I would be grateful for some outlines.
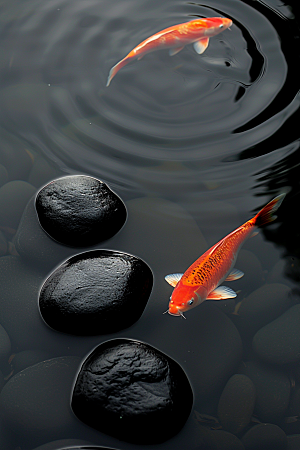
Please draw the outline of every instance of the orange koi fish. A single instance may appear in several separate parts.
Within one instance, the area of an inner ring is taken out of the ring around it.
[[[220,300],[237,297],[237,294],[231,289],[224,286],[219,286],[225,281],[231,281],[239,279],[244,275],[243,272],[233,268],[235,264],[239,250],[247,238],[258,233],[254,231],[257,227],[262,226],[276,219],[273,214],[280,206],[286,194],[279,194],[251,219],[229,234],[208,250],[189,267],[183,275],[178,273],[168,275],[164,278],[171,286],[175,287],[170,298],[168,313],[172,315],[184,317],[183,313],[193,308],[206,300]]]
[[[209,38],[220,33],[232,25],[232,21],[228,18],[214,17],[215,18],[197,19],[170,27],[160,31],[143,41],[137,46],[123,59],[114,66],[110,70],[106,86],[109,86],[112,79],[120,69],[132,61],[136,59],[140,60],[145,55],[156,50],[170,48],[169,53],[171,57],[181,51],[187,44],[194,43],[195,51],[199,54],[203,54],[209,43]]]

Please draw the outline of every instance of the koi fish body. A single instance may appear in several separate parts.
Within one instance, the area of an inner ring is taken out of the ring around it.
[[[232,289],[224,286],[219,286],[225,281],[232,281],[241,278],[244,274],[240,271],[234,268],[237,256],[240,249],[245,240],[252,235],[256,234],[255,229],[276,219],[274,213],[280,206],[286,194],[281,194],[268,203],[258,214],[225,237],[208,250],[189,267],[184,274],[172,274],[165,277],[166,281],[175,288],[170,299],[168,313],[177,316],[183,316],[183,312],[187,311],[207,300],[219,300],[233,298],[237,295]]]
[[[139,44],[124,58],[114,66],[110,70],[106,86],[109,86],[112,79],[120,69],[135,59],[140,59],[145,55],[151,52],[161,49],[170,49],[169,53],[172,56],[176,54],[184,48],[187,44],[194,43],[194,48],[198,54],[203,54],[209,43],[209,38],[218,34],[228,28],[232,25],[232,21],[226,18],[214,17],[215,18],[197,19],[184,23],[172,26],[161,31],[148,38]]]

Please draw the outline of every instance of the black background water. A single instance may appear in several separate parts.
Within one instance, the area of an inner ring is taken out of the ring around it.
[[[2,184],[16,180],[28,181],[37,190],[52,178],[63,174],[84,173],[105,181],[127,203],[129,218],[124,228],[116,237],[100,246],[137,254],[151,266],[155,279],[155,285],[144,314],[138,323],[120,333],[81,340],[56,334],[55,345],[51,340],[51,330],[47,329],[51,343],[45,348],[52,356],[78,355],[82,358],[98,343],[117,336],[129,337],[145,341],[166,352],[184,367],[193,385],[195,396],[195,410],[212,415],[222,387],[230,375],[237,370],[232,361],[214,393],[208,400],[199,391],[199,363],[204,347],[210,352],[211,338],[218,333],[212,326],[207,334],[198,334],[202,305],[189,313],[186,321],[162,314],[166,310],[171,290],[163,280],[165,274],[183,271],[207,248],[249,218],[270,199],[282,191],[289,192],[279,212],[279,221],[245,244],[240,263],[248,268],[245,277],[232,287],[240,291],[239,301],[264,283],[279,282],[296,289],[299,278],[296,265],[300,246],[296,215],[299,193],[298,165],[299,161],[299,30],[296,8],[279,0],[254,1],[228,0],[224,2],[212,0],[202,3],[167,0],[163,2],[128,0],[75,0],[0,1],[1,42],[0,73],[0,163],[7,169]],[[190,45],[173,58],[165,50],[155,52],[121,70],[113,80],[109,88],[105,87],[109,69],[142,40],[163,28],[198,17],[223,16],[233,19],[233,26],[210,41],[208,49],[199,57]],[[193,416],[180,434],[160,448],[195,448],[199,443],[196,424]],[[92,432],[83,427],[78,436],[90,441],[123,449],[135,447]],[[232,321],[236,300],[202,307],[220,308]],[[2,196],[6,202],[1,212],[3,217],[16,207],[15,196],[18,192]],[[13,242],[15,230],[7,227],[8,220],[1,218],[5,240]],[[18,353],[23,335],[12,337],[12,353]],[[41,269],[38,263],[31,270],[39,270],[44,279],[52,268]],[[6,258],[14,251],[11,244],[2,254]],[[244,359],[250,358],[247,345],[244,341]],[[34,448],[33,444],[24,442],[21,450]],[[213,361],[214,371],[218,373],[218,361]],[[29,350],[41,347],[30,342]],[[52,440],[48,436],[36,444]],[[23,210],[21,206],[16,216],[21,216]],[[6,295],[0,307],[5,308]],[[53,440],[59,437],[53,431]]]

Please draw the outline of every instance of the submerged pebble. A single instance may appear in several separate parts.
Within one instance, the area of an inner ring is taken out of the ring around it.
[[[39,301],[40,312],[43,318],[48,325],[56,330],[77,335],[88,335],[110,333],[129,327],[140,318],[146,305],[152,289],[153,277],[151,270],[147,264],[139,258],[125,253],[106,250],[95,250],[79,254],[69,259],[56,269],[45,282],[40,292]]]
[[[242,301],[238,313],[239,317],[243,320],[243,324],[249,333],[253,334],[261,328],[285,312],[292,304],[291,292],[291,288],[285,285],[277,283],[266,284],[257,289]]]
[[[35,267],[43,268],[48,271],[75,252],[72,248],[62,245],[50,238],[49,235],[44,232],[39,223],[34,205],[35,201],[33,197],[28,203],[23,214],[16,234],[14,237],[14,243],[17,252],[26,263],[29,263]]]
[[[287,449],[285,450],[299,450],[300,448],[300,434],[295,434],[293,435],[287,436]]]
[[[4,364],[6,364],[9,358],[11,349],[11,344],[10,339],[6,331],[3,327],[4,326],[0,325],[0,367]]]
[[[13,371],[14,375],[15,374],[28,367],[49,359],[51,358],[51,357],[50,353],[42,350],[25,350],[23,351],[15,354],[12,359],[11,364]]]
[[[218,406],[218,416],[223,429],[235,434],[237,434],[244,430],[250,422],[253,412],[255,404],[256,394],[255,386],[254,385],[250,378],[242,374],[234,374],[228,381],[221,395]]]
[[[245,450],[244,446],[240,439],[233,434],[226,431],[220,430],[212,430],[202,428],[203,432],[202,444],[194,450]]]
[[[36,198],[36,209],[40,223],[45,232],[55,240],[66,245],[78,247],[94,245],[111,237],[121,229],[125,222],[127,213],[125,206],[121,199],[104,183],[97,179],[89,176],[79,175],[74,176],[68,176],[57,179],[48,184],[39,191]]]
[[[0,396],[0,417],[6,428],[14,430],[15,447],[23,445],[25,441],[27,446],[36,446],[50,439],[62,439],[68,433],[72,435],[75,419],[70,408],[70,394],[74,380],[80,361],[78,357],[67,356],[56,358],[39,363],[26,369],[10,378],[2,390]]]
[[[0,188],[0,225],[11,229],[16,230],[19,224],[22,215],[26,205],[30,199],[36,192],[36,188],[30,184],[24,181],[16,180],[7,183]],[[9,204],[9,208],[7,207]]]
[[[254,411],[254,413],[260,421],[267,422],[275,422],[283,418],[289,405],[291,387],[289,378],[287,375],[276,368],[270,367],[254,361],[250,361],[242,364],[239,371],[251,379],[256,389],[256,401]]]
[[[245,450],[286,450],[287,446],[287,438],[283,430],[278,426],[273,424],[267,423],[264,423],[253,426],[242,438],[242,442],[245,446]]]
[[[184,425],[190,413],[193,402],[193,393],[187,377],[180,365],[166,355],[149,345],[135,340],[125,339],[114,339],[100,344],[86,359],[81,368],[76,381],[72,397],[72,408],[77,417],[87,424],[103,432],[122,440],[138,444],[155,444],[160,443],[175,435]]]
[[[58,440],[47,443],[33,449],[34,450],[82,450],[80,449],[85,450],[96,448],[96,449],[100,447],[90,447],[91,442],[77,439],[61,439],[63,440]]]
[[[300,329],[299,325],[300,321],[300,304],[297,304],[289,309],[283,314],[275,320],[259,330],[253,338],[253,348],[255,352],[262,360],[276,364],[283,364],[299,362],[300,360]]]

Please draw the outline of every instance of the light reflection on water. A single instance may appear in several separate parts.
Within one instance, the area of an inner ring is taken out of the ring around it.
[[[129,329],[108,337],[121,336],[143,340],[168,353],[184,367],[193,385],[196,411],[212,413],[224,382],[238,368],[231,366],[219,381],[217,369],[213,377],[217,392],[208,399],[203,389],[209,378],[198,360],[207,357],[209,370],[214,370],[213,358],[229,348],[214,348],[214,329],[199,334],[199,307],[184,321],[161,315],[167,306],[170,290],[162,278],[168,273],[184,271],[206,248],[251,217],[254,212],[282,189],[291,188],[278,224],[270,227],[267,233],[268,239],[282,244],[298,257],[299,250],[282,221],[292,223],[289,205],[299,197],[297,179],[299,84],[297,79],[299,31],[291,9],[279,1],[258,2],[234,0],[223,2],[213,0],[205,4],[169,0],[161,2],[74,0],[28,1],[1,2],[1,55],[0,64],[1,138],[0,163],[5,167],[2,184],[14,180],[26,180],[38,189],[51,178],[70,173],[86,173],[107,182],[127,203],[129,215],[127,224],[116,237],[100,246],[137,254],[150,265],[155,275],[154,289],[145,312],[139,322]],[[168,26],[195,18],[221,15],[233,19],[232,29],[212,38],[206,52],[199,57],[190,45],[173,58],[164,50],[153,53],[121,70],[113,80],[109,88],[105,87],[109,69],[143,39]],[[246,243],[238,262],[247,269],[246,276],[234,286],[241,291],[240,300],[265,283],[276,282],[294,286],[292,279],[284,275],[283,249],[264,239],[264,233]],[[50,349],[51,356],[73,354],[83,357],[95,345],[109,337],[80,339],[53,334],[35,317],[35,329],[41,340],[37,348]],[[197,426],[191,419],[180,434],[161,448],[178,448],[184,443],[190,449],[200,445]],[[232,317],[236,302],[230,301],[217,306],[239,327],[238,319]],[[36,253],[34,272],[40,269],[37,256],[41,250],[37,236],[31,235],[32,254]],[[101,443],[125,449],[133,447],[101,436]],[[98,444],[98,435],[84,428],[79,436]],[[12,352],[18,352],[25,332],[27,324],[16,339]],[[46,265],[35,281],[43,279],[52,268]],[[288,259],[287,272],[297,278],[297,272]],[[53,267],[69,255],[58,252]],[[13,241],[14,230],[4,230],[6,240]],[[246,358],[252,356],[247,343],[243,341]],[[202,307],[210,316],[209,302]],[[29,341],[32,346],[36,337],[33,333]],[[19,214],[26,207],[20,201]],[[12,243],[4,253],[12,252]]]

